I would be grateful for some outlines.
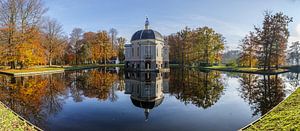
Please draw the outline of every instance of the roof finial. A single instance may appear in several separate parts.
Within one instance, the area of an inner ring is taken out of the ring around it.
[[[146,15],[145,28],[146,30],[149,29],[149,21],[147,16]]]

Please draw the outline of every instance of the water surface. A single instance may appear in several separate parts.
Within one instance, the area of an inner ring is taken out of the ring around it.
[[[57,74],[37,76],[21,77],[0,76],[0,100],[13,110],[34,124],[46,130],[138,130],[211,130],[236,130],[248,124],[267,112],[279,103],[299,86],[299,79],[298,74],[289,73],[277,75],[260,75],[233,73],[227,73],[215,71],[201,71],[194,69],[180,69],[174,68],[168,73],[134,72],[125,72],[117,68],[102,69],[98,69],[79,71],[73,71]]]

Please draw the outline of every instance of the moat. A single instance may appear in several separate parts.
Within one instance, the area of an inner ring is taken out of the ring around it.
[[[1,89],[0,100],[9,107],[32,123],[45,130],[236,130],[241,128],[266,113],[293,92],[300,85],[298,74],[292,73],[287,73],[276,75],[260,75],[222,72],[205,70],[172,68],[169,73],[141,72],[125,72],[119,68],[101,68],[96,69],[77,71],[69,71],[64,73],[48,75],[22,77],[0,76],[0,83]]]

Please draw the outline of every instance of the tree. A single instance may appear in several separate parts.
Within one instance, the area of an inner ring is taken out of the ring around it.
[[[202,27],[204,28],[200,28],[196,29],[196,35],[195,33],[196,41],[195,39],[196,45],[196,47],[195,47],[193,52],[197,54],[192,55],[195,56],[193,57],[198,56],[196,59],[196,61],[198,57],[198,61],[202,62],[205,65],[211,65],[217,63],[219,63],[221,60],[221,54],[224,49],[224,45],[225,41],[223,36],[221,34],[217,33],[211,28],[207,27]],[[199,59],[199,57],[202,57],[202,59]]]
[[[117,41],[117,37],[118,33],[117,29],[113,28],[112,27],[109,31],[109,33],[111,37],[111,43],[114,49],[116,45],[117,44],[119,44],[115,41]]]
[[[35,29],[37,28],[42,16],[47,11],[46,7],[45,9],[41,0],[1,0],[0,3],[0,15],[1,35],[1,41],[4,43],[0,44],[7,50],[4,50],[1,54],[4,59],[4,61],[10,63],[11,67],[12,68],[16,68],[16,65],[19,60],[18,61],[19,54],[24,53],[22,52],[18,52],[17,48],[18,48],[19,44],[23,43],[26,41],[31,41],[25,39],[33,39],[29,37],[26,34],[35,33]]]
[[[298,41],[294,42],[292,42],[292,45],[288,48],[290,48],[288,52],[288,59],[291,63],[292,64],[297,63],[295,64],[299,65],[300,59],[300,42]]]
[[[66,47],[66,41],[62,34],[63,34],[62,27],[56,20],[52,19],[47,19],[43,26],[44,37],[43,44],[43,45],[46,50],[45,54],[46,54],[48,61],[50,67],[54,58],[62,57],[65,49]]]
[[[45,54],[44,55],[45,50],[42,45],[41,40],[41,33],[38,29],[34,28],[33,28],[29,30],[31,31],[25,31],[27,32],[31,32],[27,34],[23,34],[23,36],[24,40],[23,40],[15,46],[16,60],[17,60],[19,64],[21,69],[22,69],[25,67],[31,66],[34,65],[44,64],[46,63]]]
[[[99,32],[95,34],[95,39],[91,47],[92,57],[93,61],[97,61],[101,63],[104,61],[104,64],[106,64],[108,60],[117,55],[115,50],[113,48],[111,42],[110,44],[110,39],[108,33],[105,31],[99,31]]]
[[[252,67],[256,65],[257,61],[257,54],[258,46],[255,39],[256,39],[256,36],[253,35],[255,35],[254,32],[250,32],[250,34],[245,36],[241,41],[242,44],[240,46],[242,52],[239,58],[239,63],[241,66],[245,66]]]
[[[258,49],[259,47],[258,56],[259,63],[262,67],[263,65],[264,70],[270,70],[274,65],[278,70],[279,65],[283,65],[285,61],[285,52],[289,35],[288,26],[289,23],[292,22],[292,18],[289,17],[280,12],[275,14],[274,15],[269,12],[266,12],[262,28],[255,27],[256,35],[257,35]]]
[[[77,65],[78,63],[78,53],[80,49],[81,48],[83,43],[78,41],[82,38],[83,30],[80,28],[75,28],[71,31],[73,32],[70,34],[70,45],[72,49],[74,54],[75,54],[75,59]]]
[[[120,61],[124,61],[125,59],[124,51],[125,47],[126,39],[122,37],[120,37],[117,39],[118,43],[118,57]]]
[[[206,27],[199,28],[191,30],[191,29],[187,27],[181,31],[176,33],[177,34],[172,34],[166,37],[166,41],[170,47],[170,61],[172,62],[179,63],[182,65],[195,64],[206,65],[204,66],[210,65],[221,62],[221,55],[224,48],[225,39],[222,35],[214,31],[212,28]]]

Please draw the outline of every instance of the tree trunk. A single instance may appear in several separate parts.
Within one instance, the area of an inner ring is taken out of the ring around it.
[[[50,58],[49,61],[49,67],[52,66],[52,58]]]

